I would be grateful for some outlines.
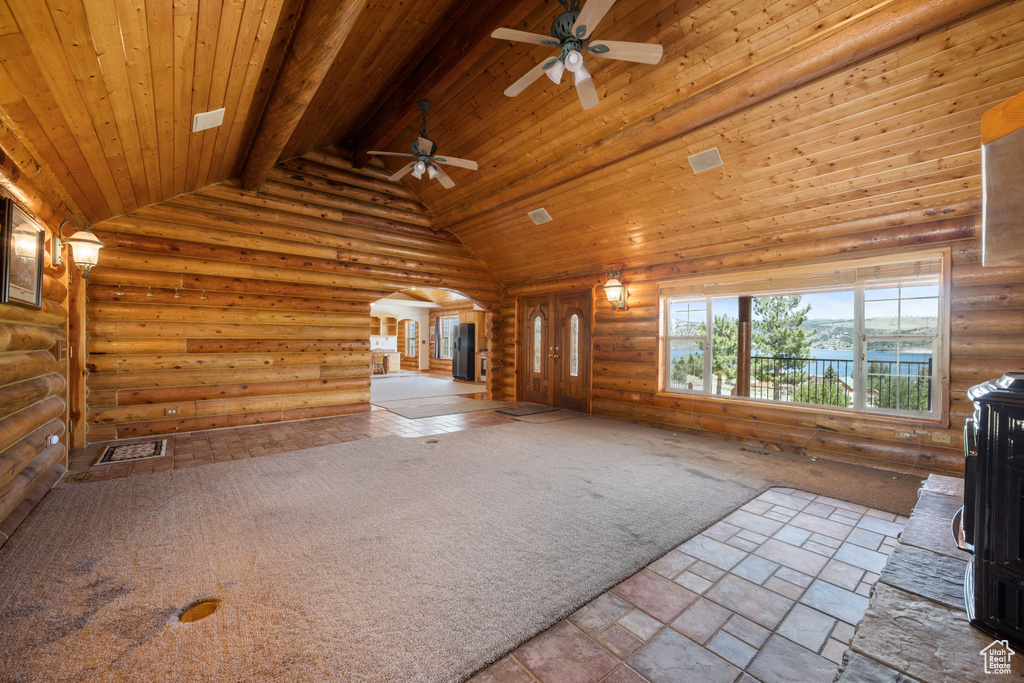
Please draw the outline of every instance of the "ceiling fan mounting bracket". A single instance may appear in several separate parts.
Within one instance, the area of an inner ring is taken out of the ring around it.
[[[577,19],[579,12],[578,8],[569,10],[560,14],[553,20],[550,31],[550,35],[564,45],[567,40],[575,39],[572,29]]]
[[[431,105],[428,100],[421,100],[418,102],[418,106],[422,113],[422,121],[419,128],[421,137],[428,140],[428,131],[426,127],[426,113]],[[414,140],[412,144],[413,150],[416,154],[420,154],[416,141]],[[436,149],[436,144],[432,146]]]

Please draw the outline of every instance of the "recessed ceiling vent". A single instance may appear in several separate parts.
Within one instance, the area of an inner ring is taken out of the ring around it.
[[[723,160],[716,146],[708,150],[689,156],[688,160],[695,174],[723,165]]]
[[[552,218],[544,207],[530,212],[527,214],[535,224],[539,225],[551,221]]]
[[[193,119],[193,123],[192,132],[198,132],[222,125],[225,112],[225,107],[212,111],[196,114]]]

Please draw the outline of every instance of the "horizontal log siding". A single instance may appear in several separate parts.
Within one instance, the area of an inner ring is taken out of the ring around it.
[[[93,441],[369,411],[369,368],[370,302],[416,285],[456,289],[493,308],[498,307],[500,286],[491,272],[450,234],[429,229],[430,218],[403,188],[352,172],[340,159],[338,165],[291,163],[286,171],[276,170],[261,192],[247,192],[227,182],[98,224],[94,230],[107,245],[87,287],[88,441]]]
[[[67,288],[64,284],[65,265],[56,269],[48,267],[44,269],[44,298],[41,311],[0,303],[0,523],[4,522],[35,491],[32,503],[37,502],[42,492],[35,489],[45,482],[48,486],[67,466],[66,432],[66,362],[57,360],[57,344],[65,340]],[[0,546],[16,524],[0,524],[5,533],[0,535]],[[54,446],[47,443],[50,435],[59,435],[63,440]],[[24,513],[11,517],[23,520]]]
[[[708,282],[714,282],[714,262],[736,266],[722,271],[733,273],[757,265],[754,254],[731,253],[628,269],[623,274],[629,290],[629,311],[614,311],[597,295],[593,347],[593,414],[707,436],[723,438],[765,448],[839,460],[963,473],[963,427],[973,408],[965,393],[970,386],[1012,370],[1024,369],[1024,298],[1021,294],[1024,277],[1017,268],[985,268],[981,266],[980,217],[965,217],[956,231],[924,224],[904,228],[904,242],[952,247],[952,265],[949,427],[941,428],[874,418],[868,415],[730,399],[658,395],[658,283],[674,276],[703,272]],[[772,251],[770,262],[781,266],[802,263],[810,250],[815,257],[843,258],[850,250],[845,246],[852,238],[860,255],[872,255],[874,245],[895,246],[872,233],[845,236],[827,253],[828,240],[779,246]],[[582,284],[597,285],[601,276],[510,288],[512,296],[577,288]],[[504,336],[505,360],[511,366],[516,344],[514,337]],[[502,313],[511,324],[515,298],[506,296]],[[933,435],[949,439],[949,445],[933,439]],[[946,241],[934,238],[946,234]]]

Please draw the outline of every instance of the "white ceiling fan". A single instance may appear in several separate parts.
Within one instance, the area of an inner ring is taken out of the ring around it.
[[[417,160],[407,164],[400,170],[388,179],[395,182],[411,172],[416,179],[421,179],[425,172],[430,179],[437,179],[445,189],[450,189],[455,184],[447,174],[438,164],[444,164],[472,170],[478,170],[478,164],[474,161],[450,157],[436,156],[437,144],[427,138],[426,113],[430,105],[428,101],[422,100],[417,104],[423,113],[423,120],[420,127],[420,137],[412,141],[411,146],[414,154],[379,151],[368,151],[372,155],[405,157]]]
[[[545,73],[557,84],[561,83],[563,74],[567,70],[574,74],[577,92],[583,109],[590,109],[599,103],[597,92],[582,54],[588,51],[603,58],[651,64],[658,64],[663,54],[663,47],[657,44],[611,41],[591,42],[597,26],[616,0],[588,0],[584,8],[580,8],[581,0],[559,0],[565,11],[555,18],[550,29],[550,37],[513,29],[499,28],[492,33],[492,37],[502,39],[554,47],[560,50],[559,56],[544,61],[506,89],[504,93],[510,97],[516,96]]]

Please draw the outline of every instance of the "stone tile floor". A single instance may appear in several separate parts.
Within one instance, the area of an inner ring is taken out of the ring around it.
[[[868,598],[907,519],[883,511],[791,489],[773,488],[675,549],[473,677],[471,683],[598,683],[650,682],[655,683],[831,683],[868,604]]]
[[[257,457],[356,440],[384,436],[420,437],[510,422],[512,418],[491,410],[417,419],[408,419],[374,406],[373,411],[358,414],[261,425],[255,425],[91,444],[70,454],[68,468],[73,481],[98,481],[127,477],[132,475],[180,469],[229,460]],[[93,465],[104,448],[113,443],[129,443],[164,438],[168,440],[166,453],[163,457],[113,464]],[[483,395],[467,394],[466,398],[476,398]]]

